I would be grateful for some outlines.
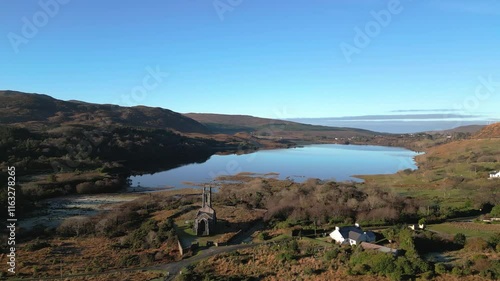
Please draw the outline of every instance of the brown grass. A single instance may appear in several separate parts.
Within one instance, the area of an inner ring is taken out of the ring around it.
[[[481,129],[478,133],[473,136],[475,138],[481,139],[486,138],[500,138],[500,122],[498,123],[492,124]]]
[[[86,237],[82,238],[57,238],[46,240],[52,246],[35,251],[27,251],[23,244],[18,248],[17,257],[18,264],[16,270],[17,276],[34,277],[41,277],[60,276],[61,266],[64,275],[95,273],[116,269],[124,268],[119,263],[121,257],[126,255],[135,254],[154,253],[160,251],[166,253],[164,259],[156,261],[155,263],[164,263],[173,260],[166,254],[176,252],[176,245],[162,245],[161,248],[144,251],[138,253],[128,249],[115,250],[110,246],[119,240],[97,237]],[[1,264],[6,264],[7,259],[4,254],[0,259]],[[137,278],[127,280],[145,280],[139,278],[145,274],[136,274]],[[80,280],[110,280],[103,277],[98,277],[102,279],[77,279]]]
[[[210,267],[219,276],[225,277],[236,276],[259,276],[264,277],[260,280],[276,281],[281,280],[328,280],[357,281],[361,280],[374,281],[390,280],[387,278],[376,276],[350,276],[342,269],[334,269],[330,268],[323,272],[325,265],[322,260],[312,257],[307,257],[301,258],[296,262],[288,262],[284,263],[277,259],[277,253],[267,246],[260,246],[256,248],[241,250],[238,258],[228,257],[225,255],[219,255],[208,259],[199,263],[199,268]],[[305,269],[318,270],[319,274],[309,275],[305,273]],[[242,260],[246,261],[243,263],[239,262]]]

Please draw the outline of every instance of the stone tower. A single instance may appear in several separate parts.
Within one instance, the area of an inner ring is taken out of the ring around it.
[[[194,224],[194,230],[197,236],[206,236],[211,235],[215,233],[216,220],[216,213],[212,206],[212,202],[211,197],[212,193],[211,191],[211,187],[204,186],[202,196],[202,204],[201,208],[197,212]]]

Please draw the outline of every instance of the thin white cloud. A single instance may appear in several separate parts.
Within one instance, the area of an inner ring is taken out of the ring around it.
[[[346,121],[361,120],[365,121],[370,120],[378,120],[376,121],[385,120],[431,120],[435,120],[458,119],[483,119],[488,116],[478,115],[465,114],[445,113],[439,114],[404,114],[382,115],[374,115],[352,116],[336,117],[332,117],[324,118],[330,121],[338,120],[339,121]]]
[[[394,113],[410,113],[427,112],[458,112],[461,110],[457,109],[402,109],[400,110],[393,110],[389,112]]]

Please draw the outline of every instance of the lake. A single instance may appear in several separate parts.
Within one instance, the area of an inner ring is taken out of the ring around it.
[[[289,178],[301,182],[308,178],[318,178],[323,180],[350,181],[362,181],[352,175],[391,174],[400,170],[417,168],[413,159],[418,153],[403,148],[366,145],[352,145],[322,144],[286,149],[263,150],[241,155],[234,154],[228,155],[213,155],[204,163],[194,163],[158,173],[131,177],[133,189],[148,187],[153,188],[174,188],[191,187],[190,183],[203,183],[212,181],[219,175],[233,175],[243,172],[266,174],[273,173],[273,175],[281,179]]]

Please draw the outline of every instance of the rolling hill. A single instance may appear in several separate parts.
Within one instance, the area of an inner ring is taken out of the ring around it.
[[[456,127],[452,129],[435,131],[432,131],[426,132],[431,134],[436,133],[446,134],[461,133],[468,133],[472,134],[476,133],[486,126],[487,125],[465,125],[467,126],[462,126]]]
[[[25,93],[14,91],[0,91],[0,124],[10,124],[33,129],[75,124],[82,125],[102,126],[111,125],[152,128],[159,129],[169,129],[180,132],[187,133],[211,133],[207,127],[192,119],[170,110],[157,107],[136,106],[132,107],[123,107],[115,105],[105,104],[95,104],[78,101],[64,101],[53,98],[47,95]]]
[[[229,115],[219,114],[197,113],[187,113],[186,116],[195,120],[203,124],[215,133],[232,134],[241,132],[268,135],[288,135],[293,132],[302,134],[319,135],[329,135],[333,134],[337,137],[368,136],[373,136],[381,133],[361,129],[340,127],[333,127],[305,124],[294,122],[274,119],[262,118],[245,115]]]
[[[500,138],[500,122],[483,127],[480,131],[473,135],[473,138],[479,139],[494,138]]]
[[[47,95],[6,90],[0,92],[0,124],[9,124],[32,129],[46,129],[59,126],[75,125],[106,126],[124,126],[159,129],[169,129],[183,133],[212,134],[225,134],[232,135],[238,133],[252,133],[263,136],[270,135],[281,137],[289,137],[293,134],[314,136],[322,135],[330,137],[346,137],[360,136],[367,137],[379,134],[371,131],[353,128],[333,127],[303,124],[295,122],[242,115],[209,114],[195,113],[181,114],[164,108],[143,106],[125,107],[108,104],[96,104],[73,100],[68,101],[58,100]]]

